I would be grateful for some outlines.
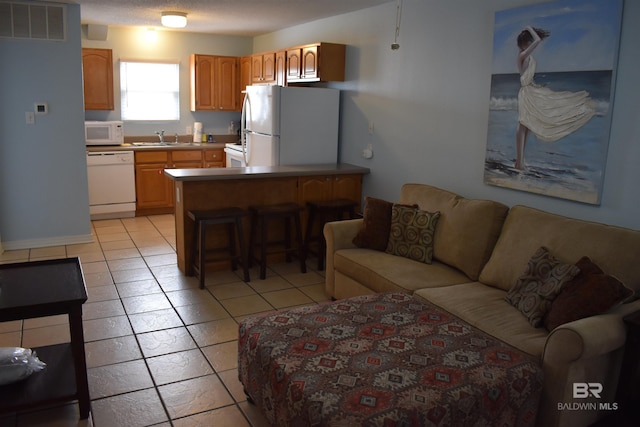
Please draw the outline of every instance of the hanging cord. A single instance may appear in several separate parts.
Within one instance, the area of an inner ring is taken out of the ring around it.
[[[396,22],[395,35],[394,42],[391,46],[391,50],[395,50],[399,49],[400,45],[398,44],[398,40],[400,29],[402,10],[402,0],[397,0]]]

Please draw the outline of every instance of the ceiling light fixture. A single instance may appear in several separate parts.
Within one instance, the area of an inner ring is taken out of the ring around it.
[[[182,12],[170,11],[162,12],[161,21],[162,25],[166,27],[175,28],[184,28],[187,23],[187,14]]]

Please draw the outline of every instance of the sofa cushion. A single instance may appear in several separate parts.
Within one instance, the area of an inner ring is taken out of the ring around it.
[[[562,324],[583,318],[603,313],[618,303],[622,302],[631,296],[634,292],[627,288],[616,278],[606,274],[588,257],[582,257],[575,265],[581,270],[573,279],[566,284],[552,304],[544,320],[545,327],[550,331]]]
[[[522,313],[533,327],[542,327],[543,319],[549,311],[554,300],[567,282],[577,275],[580,270],[576,265],[560,263],[545,247],[540,247],[529,261],[526,271],[521,275],[516,283],[508,292],[505,299]]]
[[[363,222],[362,227],[354,238],[353,243],[358,247],[384,251],[387,247],[390,230],[393,203],[381,199],[370,197],[366,197],[363,215]]]
[[[561,261],[567,263],[575,263],[583,256],[588,256],[609,274],[616,277],[632,290],[640,290],[640,268],[638,268],[638,255],[640,251],[640,231],[570,218],[524,206],[513,206],[505,221],[501,235],[489,260],[480,275],[479,281],[504,290],[510,289],[524,270],[531,255],[541,246],[545,246]]]
[[[508,211],[508,207],[495,201],[467,199],[454,193],[431,186],[422,184],[405,184],[402,188],[399,203],[406,204],[417,204],[420,209],[431,212],[439,211],[440,215],[434,236],[434,248],[433,255],[434,259],[452,266],[462,271],[472,280],[477,280],[479,274],[491,254]]]
[[[548,332],[543,328],[533,328],[520,312],[505,301],[506,291],[484,285],[478,282],[472,282],[439,288],[424,288],[416,291],[415,295],[421,297],[459,317],[468,323],[501,340],[527,353],[538,357],[542,355]]]
[[[431,263],[433,255],[433,238],[440,212],[431,213],[415,208],[394,204],[392,210],[390,232],[386,252],[393,255],[400,256],[424,263]]]
[[[437,261],[427,264],[369,249],[356,248],[337,250],[334,255],[334,267],[336,271],[356,281],[365,285],[374,292],[399,291],[403,290],[411,292],[424,287],[439,286],[446,286],[452,284],[468,282],[468,277],[458,270]]]

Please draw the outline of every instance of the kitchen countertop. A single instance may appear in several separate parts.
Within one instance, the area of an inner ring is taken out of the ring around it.
[[[214,142],[199,142],[195,143],[191,142],[193,137],[190,135],[178,135],[179,143],[174,143],[174,137],[170,135],[165,135],[166,142],[161,144],[156,135],[134,136],[124,136],[124,144],[118,145],[86,146],[86,152],[109,151],[155,151],[180,150],[225,149],[225,144],[238,141],[238,136],[233,134],[214,134]]]
[[[120,145],[102,146],[87,146],[86,149],[87,152],[121,151],[155,151],[178,150],[193,150],[216,149],[223,149],[225,146],[225,142],[215,142],[213,143],[180,143],[160,144],[160,143],[152,145],[135,145],[131,143],[125,143]]]
[[[175,181],[204,181],[227,180],[267,178],[303,176],[328,175],[363,174],[367,174],[370,172],[369,168],[343,163],[337,164],[327,164],[276,166],[230,167],[232,168],[203,168],[181,169],[165,169],[165,174],[171,179]]]

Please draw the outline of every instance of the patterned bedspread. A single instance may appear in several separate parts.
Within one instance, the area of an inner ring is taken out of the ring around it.
[[[322,305],[302,307],[248,318],[239,325],[239,378],[252,400],[258,405],[272,425],[283,426],[527,426],[534,425],[542,384],[542,371],[536,359],[490,336],[437,307],[403,293],[387,293],[352,298]]]

